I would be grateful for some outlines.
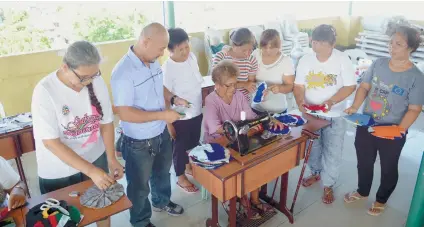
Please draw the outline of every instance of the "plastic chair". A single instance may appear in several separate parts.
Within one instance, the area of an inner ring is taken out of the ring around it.
[[[0,118],[5,118],[6,116],[6,114],[2,103],[0,101]]]

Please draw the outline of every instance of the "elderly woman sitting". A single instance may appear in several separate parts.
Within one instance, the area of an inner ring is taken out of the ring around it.
[[[236,90],[237,78],[239,75],[239,70],[237,66],[229,60],[224,60],[214,67],[212,74],[212,79],[215,84],[215,91],[208,95],[205,100],[204,125],[204,141],[208,143],[213,141],[218,138],[222,137],[224,132],[223,128],[223,124],[226,120],[237,121],[241,120],[240,112],[245,111],[247,120],[256,118],[257,116],[252,110],[249,102],[240,90]],[[259,188],[251,193],[251,204],[255,209],[252,218],[260,218],[259,213],[266,212],[273,209],[272,207],[266,204],[262,204],[259,199]],[[283,127],[282,123],[276,120],[272,120],[273,127]],[[247,208],[247,203],[245,200],[242,205]]]

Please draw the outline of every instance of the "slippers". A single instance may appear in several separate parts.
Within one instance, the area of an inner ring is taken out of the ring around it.
[[[317,182],[321,180],[321,178],[319,174],[315,174],[317,175],[310,175],[310,176],[303,179],[302,180],[302,186],[305,187],[309,187],[316,183]]]
[[[383,206],[375,206],[375,202],[371,205],[373,206],[369,209],[368,209],[367,213],[372,216],[377,216],[381,215],[384,211],[386,207],[385,205]],[[377,211],[372,211],[375,210]]]
[[[355,191],[345,194],[344,198],[344,202],[348,204],[364,199],[368,198],[366,197],[361,197],[354,194],[360,194]]]
[[[194,194],[198,192],[200,190],[193,184],[190,186],[183,186],[177,182],[177,184],[176,182],[177,186],[187,193],[190,194]]]

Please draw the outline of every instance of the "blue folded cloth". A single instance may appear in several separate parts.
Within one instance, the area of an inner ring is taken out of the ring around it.
[[[266,83],[262,82],[258,87],[256,93],[254,97],[253,102],[258,103],[262,102],[263,98],[263,94],[265,90],[267,87]]]
[[[206,156],[207,156],[209,161],[213,162],[214,161],[221,160],[226,158],[225,155],[225,148],[220,145],[221,144],[214,143],[210,143],[210,145],[212,148],[213,152],[212,152],[209,150],[204,149]]]
[[[353,123],[360,126],[372,126],[376,124],[376,123],[372,117],[368,115],[355,113],[354,114],[348,115],[344,117],[344,118],[352,123]]]

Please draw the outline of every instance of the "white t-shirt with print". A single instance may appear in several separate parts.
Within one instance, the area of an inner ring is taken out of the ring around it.
[[[0,190],[4,189],[7,190],[11,189],[12,188],[20,181],[20,177],[19,176],[14,170],[10,164],[4,158],[0,156]],[[0,204],[1,206],[1,202],[0,200]]]
[[[185,99],[193,105],[186,111],[187,119],[193,118],[200,115],[202,112],[202,97],[201,86],[203,81],[203,77],[200,73],[197,60],[194,54],[191,52],[188,58],[185,62],[176,62],[169,58],[162,66],[164,86],[171,92],[179,97]]]
[[[251,54],[256,57],[258,64],[258,70],[256,76],[256,81],[261,82],[266,82],[268,86],[276,84],[279,85],[283,84],[283,76],[287,76],[294,75],[294,67],[291,59],[283,54],[280,55],[280,56],[274,63],[266,65],[263,62],[261,51],[257,49]],[[288,107],[286,94],[280,93],[274,94],[273,92],[269,91],[267,95],[261,103],[252,103],[252,108],[259,111],[263,112],[280,113],[288,109]]]
[[[93,88],[97,98],[102,106],[103,119],[99,114],[90,101],[88,88],[84,87],[79,93],[65,85],[57,76],[57,72],[53,72],[41,80],[35,87],[32,99],[32,108],[33,126],[39,177],[47,179],[54,179],[67,177],[80,172],[64,163],[48,149],[43,145],[43,140],[60,138],[61,142],[63,143],[84,159],[91,163],[97,160],[105,151],[105,147],[100,132],[100,124],[107,124],[113,122],[113,116],[111,104],[107,87],[102,77],[93,80]]]
[[[297,69],[295,81],[295,84],[304,85],[305,87],[305,102],[308,104],[313,104],[318,105],[328,100],[339,91],[342,87],[356,85],[356,81],[353,66],[348,56],[336,49],[334,49],[329,59],[325,62],[320,62],[317,58],[315,53],[311,53],[304,56],[300,59]],[[331,111],[333,112],[342,113],[345,108],[345,100],[332,107]]]

